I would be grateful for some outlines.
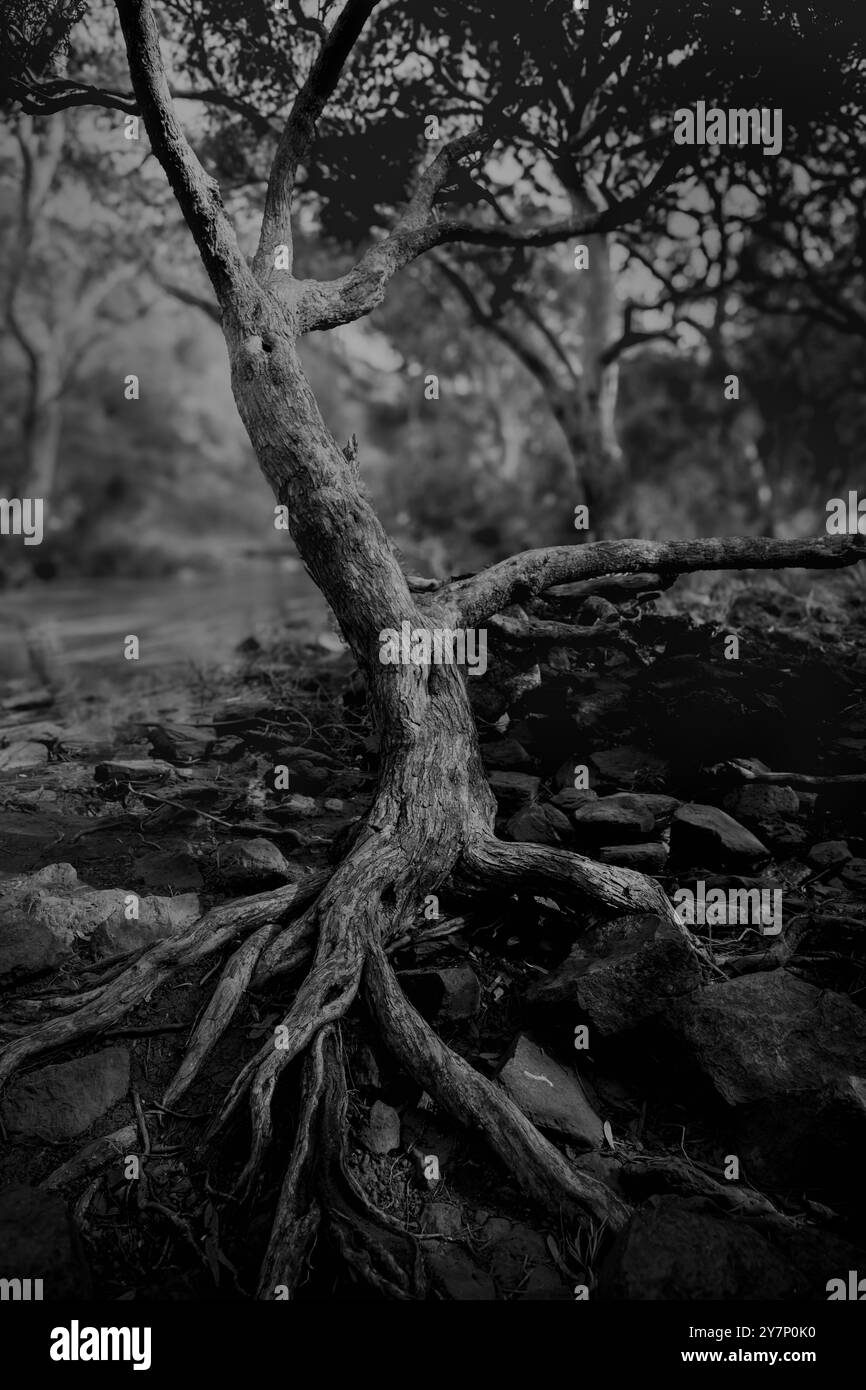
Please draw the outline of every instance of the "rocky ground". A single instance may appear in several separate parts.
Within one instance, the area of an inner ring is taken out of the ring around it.
[[[657,877],[671,897],[680,889],[781,891],[782,932],[715,920],[675,928],[651,916],[599,917],[577,901],[566,911],[544,897],[491,895],[482,913],[455,897],[425,900],[393,954],[406,992],[448,1043],[501,1085],[574,1164],[605,1180],[635,1209],[624,1234],[569,1227],[528,1205],[503,1172],[397,1071],[359,1015],[342,1027],[351,1083],[352,1175],[381,1210],[418,1237],[434,1297],[446,1299],[825,1299],[827,1281],[866,1267],[863,1180],[866,1145],[866,592],[844,576],[803,587],[729,580],[712,596],[561,594],[532,613],[549,626],[528,646],[519,609],[490,625],[488,675],[469,678],[503,837],[562,846]],[[6,1036],[25,1026],[27,999],[87,985],[97,970],[182,930],[211,905],[280,884],[334,862],[374,789],[376,753],[361,684],[347,657],[328,641],[301,649],[249,646],[240,669],[192,692],[163,690],[140,712],[83,699],[59,710],[34,691],[8,695],[0,713],[0,980]],[[253,990],[179,1113],[158,1105],[214,983],[216,967],[180,975],[109,1034],[16,1078],[0,1101],[0,1237],[5,1273],[51,1275],[53,1291],[117,1298],[235,1299],[253,1291],[294,1121],[290,1088],[267,1185],[246,1205],[230,1192],[247,1149],[243,1123],[217,1153],[200,1150],[200,1131],[240,1067],[282,1016],[286,987]],[[367,1298],[326,1253],[301,1297]],[[116,1136],[109,1163],[80,1162],[81,1150],[107,1133]]]

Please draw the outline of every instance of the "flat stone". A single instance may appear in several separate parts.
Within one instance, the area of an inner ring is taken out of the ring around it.
[[[0,1108],[5,1126],[9,1133],[57,1142],[83,1134],[114,1105],[125,1097],[129,1087],[130,1057],[125,1048],[111,1047],[100,1052],[39,1069],[16,1082]]]
[[[551,804],[565,813],[569,814],[590,802],[598,799],[598,794],[590,789],[576,789],[570,785],[557,792],[551,799]]]
[[[577,1077],[549,1056],[526,1035],[520,1034],[516,1039],[498,1074],[498,1080],[521,1110],[538,1127],[566,1135],[576,1147],[591,1148],[599,1146],[603,1139],[602,1122],[589,1102]]]
[[[600,777],[619,785],[633,786],[638,779],[650,778],[657,779],[663,778],[667,771],[667,764],[661,759],[643,749],[632,745],[622,745],[592,754],[590,761]]]
[[[866,1077],[866,1015],[844,995],[815,987],[781,969],[748,975],[704,988],[695,998],[671,1011],[670,1026],[688,1048],[695,1062],[725,1101],[734,1106],[788,1097],[802,1091],[819,1091],[852,1075]]]
[[[752,783],[739,788],[725,797],[724,802],[725,808],[735,817],[748,824],[755,822],[772,821],[777,818],[783,819],[796,815],[799,810],[800,803],[798,795],[792,788],[783,785]]]
[[[42,1280],[42,1298],[46,1301],[87,1299],[91,1293],[89,1272],[78,1235],[64,1202],[59,1195],[19,1183],[9,1183],[0,1188],[0,1248],[2,1263],[0,1278]]]
[[[809,865],[819,870],[844,863],[852,858],[852,853],[845,841],[831,841],[816,844],[810,849],[807,858]]]
[[[675,812],[671,827],[671,853],[681,863],[723,868],[755,864],[769,858],[770,853],[766,846],[749,831],[725,812],[714,806],[689,803],[682,806]]]
[[[513,738],[506,737],[498,740],[484,743],[481,747],[482,757],[486,768],[493,770],[510,771],[519,770],[530,766],[532,761],[527,751],[520,742]]]
[[[527,842],[553,846],[562,846],[573,839],[573,828],[565,812],[548,803],[529,806],[518,812],[509,819],[505,828],[505,837],[516,842]]]
[[[603,797],[578,808],[571,817],[579,837],[597,844],[624,844],[649,838],[655,829],[655,819],[650,810],[642,806],[630,804],[619,796]]]
[[[665,866],[669,857],[669,847],[662,841],[651,841],[643,843],[603,846],[595,853],[600,862],[634,869],[649,874],[660,872]]]
[[[511,815],[535,802],[538,796],[540,785],[540,778],[518,772],[493,772],[488,780],[496,798],[500,815]]]
[[[603,1036],[612,1036],[638,1026],[699,989],[701,981],[700,963],[686,927],[666,921],[654,914],[628,914],[600,923],[578,939],[566,960],[531,988],[526,999],[536,1007],[566,1006],[587,1019]]]

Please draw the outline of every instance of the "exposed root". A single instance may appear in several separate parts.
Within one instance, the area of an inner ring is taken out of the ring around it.
[[[22,1063],[69,1046],[106,1029],[120,1020],[177,971],[205,959],[230,943],[282,915],[292,906],[302,906],[318,894],[327,883],[329,874],[317,873],[297,883],[286,885],[272,891],[216,907],[204,915],[183,935],[159,943],[141,956],[109,983],[79,1000],[80,1006],[68,1015],[50,1019],[26,1036],[13,1040],[0,1050],[0,1091]]]
[[[549,1209],[572,1219],[606,1221],[613,1232],[624,1226],[629,1210],[605,1185],[590,1176],[573,1170],[556,1148],[546,1140],[499,1086],[484,1077],[444,1044],[406,998],[380,945],[374,944],[368,952],[364,978],[366,998],[387,1046],[412,1078],[461,1124],[479,1131],[527,1195]]]
[[[602,864],[572,852],[526,842],[505,843],[491,835],[476,835],[467,842],[460,866],[461,878],[486,888],[541,892],[573,904],[575,897],[592,899],[617,912],[653,912],[670,921],[677,921],[675,910],[658,884],[638,871]]]
[[[264,1300],[293,1298],[300,1282],[320,1224],[321,1212],[316,1196],[315,1172],[317,1151],[316,1146],[319,1112],[325,1085],[325,1066],[324,1045],[328,1030],[323,1028],[313,1041],[305,1059],[302,1086],[302,1101],[294,1146],[278,1200],[267,1250],[261,1267],[257,1297]]]

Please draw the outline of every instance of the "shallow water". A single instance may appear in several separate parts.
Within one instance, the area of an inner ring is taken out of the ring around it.
[[[106,579],[45,583],[3,594],[0,612],[0,680],[39,682],[47,669],[54,679],[67,674],[86,679],[125,681],[135,673],[163,674],[170,671],[211,668],[230,660],[243,639],[281,627],[301,636],[327,628],[326,604],[301,566],[288,569],[276,563],[251,561],[214,574],[135,580]],[[140,660],[124,659],[124,640],[131,633],[139,638]]]

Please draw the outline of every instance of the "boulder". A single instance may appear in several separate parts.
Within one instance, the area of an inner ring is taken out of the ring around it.
[[[760,972],[705,987],[697,996],[673,1010],[668,1020],[678,1039],[684,1042],[695,1062],[723,1099],[733,1106],[793,1097],[798,1092],[819,1091],[852,1075],[866,1076],[866,1015],[844,995],[815,987],[781,969],[769,972]]]
[[[605,1037],[628,1031],[698,990],[701,982],[700,963],[687,928],[652,914],[627,914],[599,924],[583,935],[575,944],[566,960],[530,989],[527,1001],[538,1007],[564,1006],[587,1019]]]
[[[130,1057],[125,1048],[111,1047],[100,1052],[42,1068],[17,1081],[0,1107],[4,1125],[9,1133],[55,1142],[72,1138],[83,1133],[127,1094],[130,1075]]]
[[[725,812],[714,806],[689,803],[677,809],[672,820],[670,841],[672,854],[678,863],[722,868],[754,865],[771,857],[768,848],[750,832]]]
[[[87,1299],[90,1295],[90,1276],[75,1226],[61,1197],[56,1194],[16,1182],[5,1184],[0,1191],[0,1251],[2,1255],[2,1277],[9,1279],[42,1279],[42,1298],[46,1301]]]
[[[721,1214],[712,1202],[702,1197],[655,1196],[636,1212],[625,1229],[617,1237],[601,1267],[598,1290],[602,1298],[630,1301],[785,1300],[805,1295],[804,1282],[793,1267],[763,1237],[745,1223]]]

